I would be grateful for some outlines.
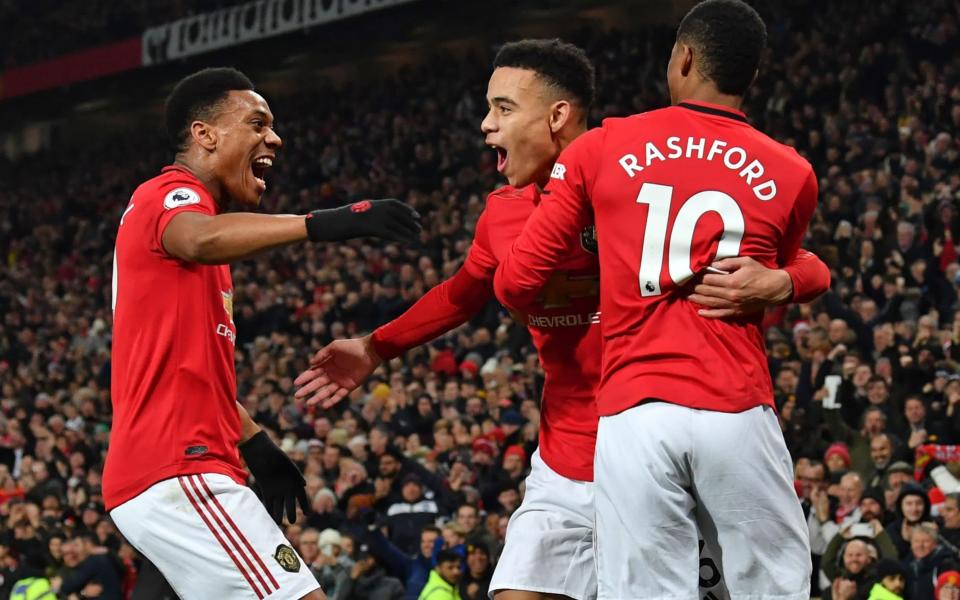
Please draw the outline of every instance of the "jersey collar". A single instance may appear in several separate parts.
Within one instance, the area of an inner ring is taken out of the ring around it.
[[[195,178],[193,174],[189,170],[184,167],[180,165],[175,164],[171,164],[166,166],[161,169],[161,173],[166,173],[172,171],[178,171],[186,174],[191,177]]]
[[[728,118],[745,123],[748,123],[745,113],[729,107],[691,100],[679,102],[677,106],[690,110],[707,114]]]

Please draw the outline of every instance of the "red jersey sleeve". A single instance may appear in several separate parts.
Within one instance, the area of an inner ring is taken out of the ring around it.
[[[479,311],[493,297],[492,278],[478,278],[467,269],[465,265],[451,277],[430,290],[402,315],[375,330],[371,342],[378,355],[385,360],[394,358],[409,349],[425,343],[462,324]]]
[[[163,233],[175,215],[185,212],[197,212],[213,216],[217,215],[217,208],[212,196],[201,187],[195,184],[181,180],[173,180],[159,188],[158,192],[161,197],[156,224],[154,230],[153,245],[154,249],[169,257],[162,243]]]
[[[831,282],[831,275],[827,266],[814,254],[804,249],[800,249],[791,261],[783,267],[789,275],[793,283],[793,291],[792,302],[805,303],[810,302],[829,289]]]
[[[494,275],[499,263],[492,249],[489,234],[489,225],[487,211],[483,211],[478,219],[475,230],[473,241],[462,269],[468,270],[475,277],[481,279],[488,279],[492,282]]]
[[[427,342],[462,324],[479,311],[493,296],[493,276],[498,263],[489,246],[486,213],[482,213],[477,223],[474,239],[464,264],[451,278],[434,287],[399,317],[375,330],[371,342],[378,355],[385,360],[392,359],[407,350]]]
[[[604,132],[603,128],[598,128],[581,135],[563,151],[553,169],[550,181],[540,200],[540,204],[526,223],[523,230],[496,272],[494,283],[496,295],[507,308],[520,311],[533,302],[552,272],[572,252],[572,246],[578,243],[580,232],[592,222],[592,208],[590,202],[590,194],[598,166],[597,158],[601,149]]]
[[[787,222],[779,249],[777,263],[782,267],[791,263],[795,258],[800,249],[801,243],[806,234],[809,222],[816,207],[818,196],[818,183],[813,169],[808,166],[808,173],[805,181],[799,192]]]

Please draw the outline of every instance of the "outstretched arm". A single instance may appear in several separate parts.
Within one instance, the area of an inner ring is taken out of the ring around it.
[[[492,279],[488,276],[476,276],[465,266],[452,277],[433,288],[401,316],[379,328],[370,336],[345,340],[336,340],[317,352],[311,360],[311,367],[298,376],[294,383],[299,387],[296,393],[297,398],[309,397],[308,404],[322,402],[325,409],[338,402],[363,383],[383,361],[394,358],[406,350],[425,343],[462,324],[481,309],[486,302],[492,298]]]
[[[162,246],[168,254],[186,261],[204,264],[225,264],[255,255],[260,252],[299,241],[338,241],[358,237],[378,237],[395,241],[413,241],[420,234],[419,216],[412,208],[397,200],[376,200],[360,202],[334,209],[312,211],[307,215],[272,215],[253,213],[232,213],[213,215],[195,211],[183,211],[173,216],[162,231]]]

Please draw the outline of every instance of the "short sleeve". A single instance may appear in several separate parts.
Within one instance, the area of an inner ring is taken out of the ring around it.
[[[159,197],[152,200],[158,204],[155,214],[157,215],[156,226],[154,230],[154,248],[162,253],[167,255],[162,243],[164,231],[175,215],[185,212],[195,212],[213,216],[217,215],[217,208],[213,199],[207,191],[197,184],[181,180],[167,183],[160,187],[156,193]]]

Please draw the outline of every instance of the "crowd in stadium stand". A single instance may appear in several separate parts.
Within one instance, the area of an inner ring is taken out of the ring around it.
[[[452,549],[464,558],[460,597],[483,599],[536,442],[543,375],[525,330],[493,303],[469,324],[380,368],[377,375],[339,406],[325,412],[293,401],[293,382],[311,354],[332,339],[360,335],[400,314],[428,289],[458,269],[487,193],[501,183],[480,135],[488,61],[445,57],[383,81],[270,99],[285,143],[262,204],[268,212],[300,212],[365,197],[398,197],[412,203],[424,217],[422,244],[414,249],[364,243],[292,247],[233,266],[239,400],[304,470],[312,511],[284,529],[331,598],[417,598],[441,550]],[[955,2],[827,2],[769,12],[770,54],[744,109],[758,128],[797,148],[814,165],[821,184],[820,205],[805,245],[832,267],[833,289],[813,304],[770,309],[765,318],[766,343],[783,432],[796,465],[796,486],[810,525],[816,589],[832,600],[870,598],[876,584],[895,590],[901,578],[909,600],[956,599],[960,584],[960,255],[960,35]],[[140,563],[104,514],[100,492],[102,461],[110,430],[110,362],[112,241],[122,207],[137,183],[153,175],[172,154],[141,139],[120,138],[0,166],[5,188],[0,200],[0,532],[0,599],[15,580],[31,572],[62,577],[64,588],[92,597],[125,599]],[[584,33],[580,40],[596,63],[600,96],[592,121],[665,105],[664,72],[673,32],[655,29],[641,34]]]

